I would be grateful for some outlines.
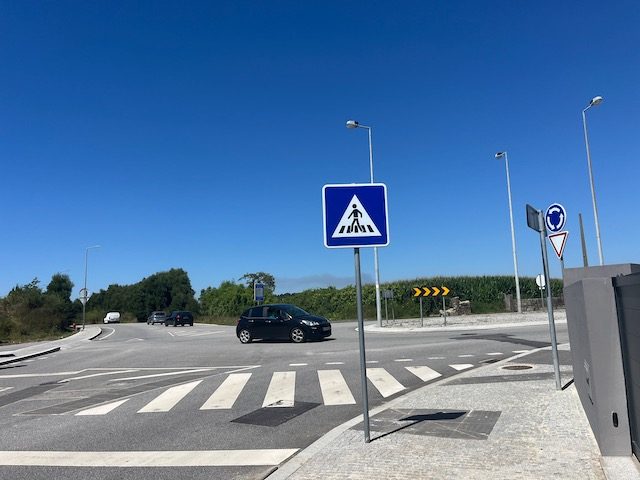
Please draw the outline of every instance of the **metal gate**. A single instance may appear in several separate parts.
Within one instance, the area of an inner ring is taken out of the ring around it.
[[[632,448],[636,457],[640,458],[640,274],[633,274],[614,278],[614,283],[618,312],[619,328],[626,388]],[[614,425],[617,419],[613,418]]]

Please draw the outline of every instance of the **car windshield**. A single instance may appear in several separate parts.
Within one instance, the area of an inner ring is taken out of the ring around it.
[[[294,317],[304,315],[309,315],[309,313],[298,307],[294,305],[283,305],[281,308],[290,315]]]

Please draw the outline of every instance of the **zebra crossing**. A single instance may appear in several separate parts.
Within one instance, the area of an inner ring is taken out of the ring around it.
[[[219,384],[198,409],[199,411],[229,410],[234,408],[245,389],[255,377],[253,372],[227,373],[223,381]],[[318,381],[322,404],[326,406],[341,406],[356,405],[356,399],[341,370],[327,368],[315,370],[314,377]],[[296,405],[296,382],[298,370],[272,372],[264,396],[258,399],[262,408],[290,408]],[[136,411],[139,414],[154,414],[170,412],[184,399],[198,389],[207,388],[204,379],[184,383],[164,389],[152,399]],[[406,377],[399,380],[387,368],[377,367],[369,367],[366,372],[369,385],[383,397],[387,398],[415,386],[415,382],[408,382]],[[411,377],[422,383],[430,382],[444,375],[426,365],[397,366],[395,375],[402,377],[402,372],[409,372]],[[100,405],[89,407],[73,414],[77,416],[104,416],[130,402],[134,396]],[[458,371],[473,367],[473,364],[451,364],[450,368]]]

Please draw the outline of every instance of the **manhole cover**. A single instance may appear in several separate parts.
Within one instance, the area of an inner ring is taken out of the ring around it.
[[[502,369],[511,370],[525,370],[534,368],[530,365],[509,365],[501,367]]]

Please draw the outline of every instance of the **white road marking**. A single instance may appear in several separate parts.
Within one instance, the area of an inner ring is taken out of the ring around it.
[[[191,382],[173,387],[168,389],[138,411],[138,413],[161,412],[168,412],[181,400],[203,381],[199,380],[197,381]]]
[[[288,365],[292,367],[299,366],[306,366],[309,364],[307,363],[293,363],[291,364]]]
[[[41,356],[37,358],[40,360],[44,360],[50,358],[47,356]]]
[[[115,329],[111,329],[111,332],[103,337],[98,338],[99,341],[103,340],[107,338],[113,334],[115,333]],[[104,328],[110,328],[108,327],[101,327]]]
[[[531,350],[515,350],[511,352],[518,354],[522,353],[526,353],[530,351]]]
[[[81,411],[75,414],[77,416],[83,416],[104,415],[110,412],[124,403],[129,400],[128,397],[127,399],[121,400],[103,405],[102,405]]]
[[[176,331],[175,336],[188,337],[194,337],[210,335],[218,334],[222,333],[222,331],[218,331],[206,332],[194,331],[196,332],[177,332]]]
[[[405,367],[408,371],[419,377],[422,381],[426,382],[439,377],[443,375],[427,366],[412,366],[410,367]]]
[[[77,377],[73,377],[65,379],[58,381],[58,383],[65,383],[69,382],[73,380],[77,380],[95,377],[109,375],[113,375],[125,373],[136,372],[140,370],[134,369],[129,369],[127,370],[120,370],[86,375]]]
[[[429,360],[438,360],[445,359],[445,357],[435,356],[431,357],[428,357]]]
[[[491,352],[493,353],[488,353],[485,355],[492,356],[500,356],[504,354],[500,352]]]
[[[180,451],[91,452],[49,451],[0,451],[0,465],[9,466],[52,466],[75,467],[185,467],[206,466],[210,467],[239,466],[274,466],[278,465],[296,453],[299,449],[261,449],[257,450],[216,450]]]
[[[238,374],[230,374],[218,388],[202,406],[199,410],[220,409],[228,409],[232,408],[235,402],[251,376],[251,373],[240,373]]]
[[[371,368],[367,370],[367,377],[384,398],[388,397],[405,389],[405,387],[401,384],[390,374],[383,368]]]
[[[325,365],[343,365],[346,363],[344,362],[326,362]]]
[[[458,355],[459,358],[465,358],[472,357],[475,355],[471,354],[461,354],[463,355]]]
[[[204,372],[213,370],[219,367],[212,367],[208,368],[203,368],[170,372],[155,374],[133,377],[126,377],[108,380],[111,382],[124,381],[152,378],[167,376],[186,374]]]
[[[15,387],[0,387],[0,392],[9,390]]]
[[[266,395],[264,399],[262,407],[292,407],[294,404],[296,371],[292,371],[290,372],[274,372]]]
[[[380,362],[378,361],[366,361],[367,364],[377,364]]]
[[[458,371],[464,370],[470,368],[471,368],[475,365],[471,364],[451,364],[450,367],[453,368]]]
[[[411,362],[414,360],[412,359],[404,358],[402,359],[396,359],[393,361],[398,362]]]
[[[324,403],[326,405],[337,405],[356,404],[356,402],[340,370],[317,370],[319,380]]]
[[[29,378],[47,376],[58,376],[73,375],[81,373],[87,370],[79,370],[77,371],[70,371],[64,372],[48,373],[26,374],[4,375],[0,375],[0,379],[21,378]]]

